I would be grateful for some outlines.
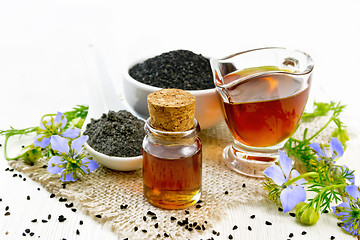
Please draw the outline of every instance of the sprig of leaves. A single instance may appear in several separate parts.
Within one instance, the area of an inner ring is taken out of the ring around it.
[[[314,138],[315,138],[328,127],[331,122],[334,122],[337,128],[333,132],[332,136],[338,138],[346,147],[345,143],[348,139],[347,130],[346,132],[345,126],[339,117],[340,114],[344,109],[346,105],[341,105],[341,103],[329,102],[331,103],[314,102],[314,111],[310,113],[304,113],[301,121],[307,122],[312,120],[317,117],[327,116],[330,112],[331,115],[327,122],[317,131],[313,135],[309,137],[307,136],[308,128],[305,128],[303,134],[302,139],[296,139],[292,137],[288,140],[284,146],[286,150],[288,155],[300,160],[303,164],[307,172],[316,170],[318,167],[315,154],[308,145],[309,145]]]
[[[17,160],[20,158],[24,158],[24,161],[27,162],[33,163],[34,150],[37,154],[39,150],[31,145],[27,147],[28,151],[23,154],[10,158],[7,154],[7,145],[9,138],[13,137],[14,136],[19,136],[19,138],[24,135],[30,134],[39,130],[39,127],[30,127],[22,129],[16,129],[11,126],[10,125],[10,129],[6,130],[0,130],[0,135],[1,135],[5,136],[4,147],[4,155],[6,160]],[[67,128],[71,122],[72,121],[78,119],[82,119],[83,121],[86,117],[88,112],[88,106],[82,105],[77,105],[77,106],[73,108],[73,110],[66,112],[64,112],[64,114],[68,120],[66,125],[65,128]],[[47,114],[43,116],[42,116],[41,120],[42,122],[45,117],[51,116],[55,116],[57,114]],[[26,159],[26,156],[30,156],[28,157]],[[32,152],[27,152],[30,151]]]

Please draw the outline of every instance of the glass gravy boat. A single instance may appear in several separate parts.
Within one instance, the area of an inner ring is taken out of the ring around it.
[[[233,143],[225,148],[223,154],[224,162],[232,169],[247,176],[264,177],[263,170],[274,164],[278,157],[278,152],[296,129],[300,120],[308,98],[312,71],[314,66],[311,57],[304,52],[275,47],[268,47],[241,52],[221,59],[211,59],[210,61],[216,87],[222,101],[222,108],[226,123],[233,137]]]

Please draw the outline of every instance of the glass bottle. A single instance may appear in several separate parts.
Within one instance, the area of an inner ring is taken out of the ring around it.
[[[194,127],[190,130],[178,132],[164,131],[156,129],[151,126],[149,118],[145,124],[146,135],[143,142],[143,180],[144,194],[152,205],[166,209],[182,209],[190,206],[194,204],[199,200],[201,195],[202,173],[202,148],[201,141],[198,135],[199,130],[199,126],[195,118],[194,121]]]

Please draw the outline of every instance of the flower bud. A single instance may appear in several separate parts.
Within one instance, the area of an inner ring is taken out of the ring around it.
[[[300,222],[301,223],[305,225],[312,225],[316,224],[319,219],[319,215],[314,208],[303,202],[300,202],[296,207],[296,216],[297,218]]]
[[[35,147],[34,144],[32,144],[28,146],[24,149],[28,149],[21,155],[21,157],[25,163],[29,164],[33,164],[39,159],[42,157],[42,152],[41,147]]]

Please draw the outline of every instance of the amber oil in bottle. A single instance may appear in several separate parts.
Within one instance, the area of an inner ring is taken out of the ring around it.
[[[154,95],[148,97],[148,101],[150,116],[145,125],[146,135],[143,142],[143,180],[144,194],[152,205],[166,209],[182,209],[190,206],[196,203],[200,198],[201,194],[202,172],[202,148],[200,139],[198,135],[199,127],[197,122],[192,115],[195,108],[195,101],[192,95],[182,90],[164,89],[159,93],[155,92]]]

